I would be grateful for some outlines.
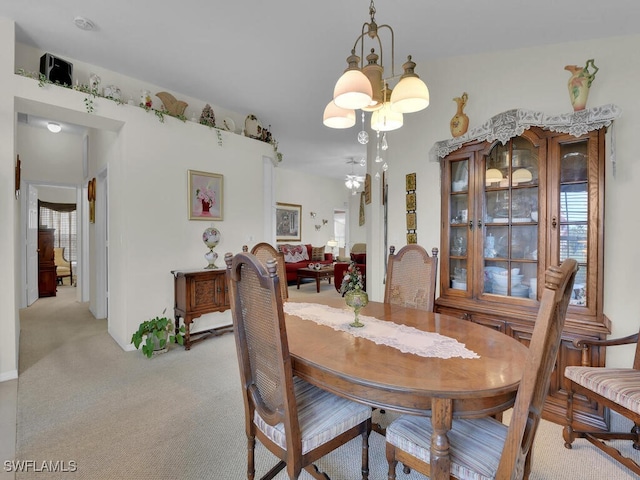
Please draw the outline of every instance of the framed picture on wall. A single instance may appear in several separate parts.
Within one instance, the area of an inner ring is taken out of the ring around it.
[[[278,202],[276,205],[276,242],[289,241],[301,241],[301,217],[302,209],[301,205],[282,203]]]
[[[192,170],[188,170],[188,192],[189,220],[223,220],[223,175]]]

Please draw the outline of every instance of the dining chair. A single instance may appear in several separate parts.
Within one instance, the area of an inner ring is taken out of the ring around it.
[[[292,361],[289,352],[276,259],[268,259],[265,268],[255,255],[248,253],[233,254],[227,253],[225,257],[230,300],[241,380],[245,414],[245,429],[247,437],[247,479],[253,480],[255,475],[254,454],[256,438],[272,453],[281,460],[263,476],[263,480],[274,478],[285,466],[289,479],[297,479],[303,469],[316,479],[329,479],[312,464],[328,453],[358,436],[362,436],[362,479],[367,480],[369,471],[368,442],[371,426],[371,408],[343,398],[316,387],[293,375]]]
[[[550,266],[545,273],[545,283],[521,381],[519,385],[510,422],[508,426],[492,417],[453,420],[451,430],[447,433],[451,477],[461,479],[493,479],[504,480],[527,479],[530,471],[530,451],[540,419],[560,343],[568,305],[572,292],[573,284],[578,267],[575,259],[567,259],[559,266]],[[399,461],[425,475],[431,477],[430,452],[433,431],[430,417],[403,415],[389,425],[386,431],[386,455],[389,466],[388,479],[395,480],[397,462]],[[446,445],[439,439],[437,448],[446,449]]]
[[[421,246],[414,244],[410,244],[403,247],[395,254],[395,247],[391,245],[387,265],[387,269],[384,299],[385,303],[401,305],[428,311],[433,311],[435,302],[436,280],[437,275],[438,253],[438,248],[432,248],[432,256],[428,255],[427,251]]]
[[[563,431],[566,448],[571,449],[573,441],[577,438],[585,438],[593,445],[640,476],[640,465],[630,456],[626,456],[611,444],[604,443],[613,440],[628,440],[636,451],[640,449],[640,334],[636,333],[625,337],[602,340],[577,338],[573,342],[574,347],[582,349],[582,361],[580,366],[566,366],[564,371],[567,395],[567,422]],[[632,421],[633,425],[629,431],[597,431],[592,428],[587,428],[574,418],[574,402],[578,401],[578,394],[584,400],[604,406],[607,419],[611,410]],[[635,344],[635,353],[632,368],[595,367],[591,366],[592,353],[590,347],[595,346],[601,348]]]
[[[271,258],[275,258],[277,263],[277,273],[280,280],[280,285],[283,301],[288,300],[288,285],[286,279],[286,269],[284,257],[284,254],[276,249],[270,244],[265,242],[262,242],[255,245],[250,252],[258,258],[262,264],[266,266],[266,262]],[[247,252],[248,248],[245,244],[243,247],[243,252]]]

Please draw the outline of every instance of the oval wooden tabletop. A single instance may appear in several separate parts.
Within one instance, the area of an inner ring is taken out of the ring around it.
[[[448,359],[428,358],[402,352],[395,348],[379,344],[294,316],[286,315],[288,342],[295,373],[310,382],[335,393],[376,407],[420,414],[429,413],[432,397],[453,399],[454,416],[483,416],[503,411],[511,406],[521,378],[528,349],[521,343],[506,335],[486,327],[452,317],[378,302],[371,302],[361,311],[361,315],[387,320],[454,338],[479,355],[479,359],[452,358]],[[340,298],[333,301],[321,302],[338,308],[345,308],[344,299]]]

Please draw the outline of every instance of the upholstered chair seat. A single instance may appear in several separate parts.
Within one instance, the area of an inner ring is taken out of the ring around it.
[[[507,426],[491,417],[472,420],[460,419],[453,422],[453,427],[447,434],[450,444],[451,470],[452,475],[457,478],[480,480],[491,480],[495,479],[507,433]],[[386,429],[386,438],[387,442],[407,453],[426,463],[430,463],[430,446],[433,430],[430,418],[417,416],[403,415]]]
[[[565,368],[565,377],[574,382],[585,387],[594,392],[628,409],[640,414],[640,371],[629,368],[612,368],[569,366]]]
[[[294,389],[297,405],[302,447],[302,455],[332,440],[337,436],[362,423],[371,417],[371,409],[366,406],[344,399],[312,385],[294,376]],[[256,410],[254,416],[254,421],[256,425],[269,439],[282,448],[286,450],[286,437],[284,423],[281,422],[274,426],[269,425]]]

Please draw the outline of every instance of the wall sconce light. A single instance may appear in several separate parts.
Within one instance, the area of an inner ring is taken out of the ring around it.
[[[310,212],[310,217],[315,218],[317,214],[315,213],[317,212]]]
[[[322,219],[322,224],[323,226],[327,224],[328,222],[328,220],[326,219]]]
[[[316,224],[315,226],[315,230],[318,231],[321,229],[322,225]]]

